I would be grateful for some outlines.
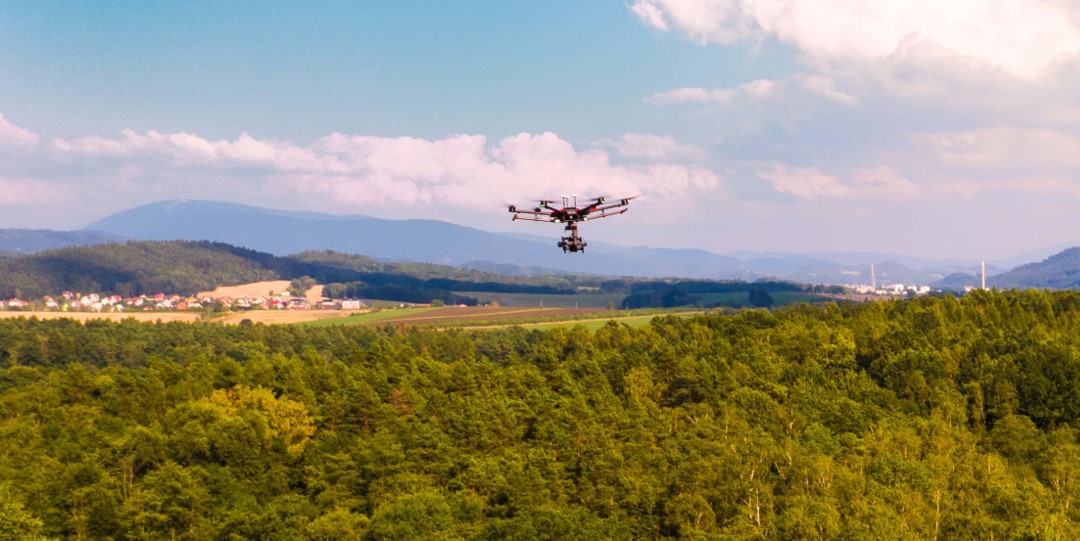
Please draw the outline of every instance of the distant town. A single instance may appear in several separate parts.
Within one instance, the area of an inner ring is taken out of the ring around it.
[[[33,300],[15,298],[0,301],[0,310],[24,310],[98,312],[154,311],[182,311],[216,309],[226,309],[234,311],[257,310],[357,310],[368,307],[364,301],[353,299],[323,300],[314,303],[305,298],[287,294],[250,297],[245,296],[233,297],[187,296],[161,293],[124,298],[119,295],[107,295],[96,293],[84,294],[65,291],[55,297],[49,295]]]
[[[845,285],[844,287],[857,294],[870,295],[890,296],[909,295],[924,295],[928,294],[932,291],[930,286],[914,284],[909,285],[901,284],[891,284],[886,286],[858,285]]]
[[[76,292],[65,291],[56,296],[50,295],[32,299],[13,298],[0,301],[0,310],[19,311],[87,312],[106,313],[169,311],[177,312],[190,311],[230,311],[234,312],[254,310],[358,310],[370,308],[366,301],[355,299],[324,299],[314,302],[303,296],[296,296],[286,292],[261,296],[228,296],[186,295],[161,293],[128,297],[98,293],[85,294]],[[931,286],[916,284],[891,284],[879,286],[859,284],[841,286],[850,294],[865,296],[890,297],[927,295],[932,292]],[[431,306],[428,304],[404,303],[411,306]]]

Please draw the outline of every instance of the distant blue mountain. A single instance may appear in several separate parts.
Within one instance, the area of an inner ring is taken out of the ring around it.
[[[211,240],[279,255],[287,255],[309,250],[331,250],[389,260],[413,261],[458,265],[479,261],[581,273],[653,277],[668,276],[715,278],[754,276],[747,273],[741,261],[703,251],[621,247],[591,244],[586,255],[564,256],[548,238],[543,241],[517,238],[434,220],[387,220],[361,216],[347,216],[274,210],[238,204],[206,201],[162,201],[119,212],[88,225],[85,229],[102,231],[137,240]]]
[[[119,212],[86,226],[83,233],[93,230],[136,240],[211,240],[283,256],[310,250],[331,250],[387,260],[427,262],[490,269],[525,274],[570,272],[622,276],[742,279],[776,278],[815,284],[870,284],[869,265],[875,263],[878,283],[932,284],[956,273],[976,273],[979,262],[929,260],[882,253],[849,254],[837,253],[799,254],[780,252],[745,252],[723,255],[702,250],[630,247],[591,241],[586,254],[563,255],[550,238],[524,234],[498,234],[440,221],[428,220],[387,220],[358,215],[337,215],[279,210],[215,201],[162,201]],[[999,274],[1003,269],[990,265],[988,275]]]
[[[99,244],[121,242],[127,240],[124,236],[88,229],[77,231],[61,231],[37,229],[0,229],[0,253],[11,255],[31,254],[44,251],[73,246],[87,246]]]

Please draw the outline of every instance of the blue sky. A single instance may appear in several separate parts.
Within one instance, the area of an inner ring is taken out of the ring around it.
[[[0,227],[77,228],[120,209],[169,198],[224,200],[280,208],[396,218],[435,218],[492,230],[558,235],[539,224],[512,224],[501,205],[567,193],[645,196],[627,215],[582,229],[589,240],[716,250],[891,251],[926,257],[999,258],[1054,244],[1080,242],[1080,9],[1076,1],[1014,0],[954,2],[863,0],[635,0],[627,2],[4,2],[0,12]]]
[[[575,132],[584,137],[605,137],[613,129],[636,127],[642,114],[628,115],[628,109],[642,109],[642,98],[661,88],[689,81],[711,86],[737,83],[765,69],[781,76],[793,68],[789,59],[778,55],[763,66],[740,50],[699,47],[678,38],[648,32],[623,3],[425,2],[325,2],[299,7],[293,2],[135,4],[85,3],[81,9],[71,9],[69,3],[29,3],[1,14],[3,52],[5,106],[19,109],[36,128],[70,136],[123,130],[196,131],[208,137],[233,138],[242,130],[257,136],[309,141],[333,132],[438,138],[460,133],[483,133],[493,137],[544,131]],[[653,111],[648,122],[663,124],[665,116]],[[701,70],[706,64],[724,68]]]

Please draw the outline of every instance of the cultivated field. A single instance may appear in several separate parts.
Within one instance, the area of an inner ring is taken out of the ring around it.
[[[485,307],[418,307],[367,312],[344,315],[345,311],[321,310],[254,310],[230,313],[206,320],[202,312],[168,312],[156,311],[115,313],[40,311],[0,311],[0,318],[35,317],[39,319],[51,319],[68,318],[83,322],[90,320],[105,320],[118,321],[129,319],[146,322],[189,322],[204,321],[228,325],[236,325],[245,320],[261,324],[299,324],[321,326],[344,325],[419,325],[441,327],[465,327],[479,329],[517,325],[543,329],[569,325],[583,325],[589,328],[598,328],[613,320],[635,327],[647,324],[658,315],[675,315],[684,317],[702,312],[654,313],[640,315],[640,312],[614,313],[601,309]]]
[[[133,319],[146,322],[170,322],[174,321],[191,322],[199,320],[200,313],[184,312],[134,311],[121,313],[105,312],[73,312],[51,311],[0,311],[0,318],[18,318],[23,317],[28,318],[35,317],[39,319],[72,319],[83,322],[90,320],[104,320],[119,321],[127,319]]]
[[[320,325],[449,325],[462,322],[472,322],[524,320],[539,318],[561,318],[571,319],[585,314],[598,313],[602,310],[591,308],[531,308],[509,307],[444,307],[440,308],[414,308],[382,311],[339,318],[325,319],[311,324]]]
[[[73,312],[51,311],[0,311],[0,318],[35,317],[39,319],[72,319],[82,322],[93,320],[105,320],[118,321],[129,319],[146,322],[171,322],[175,321],[192,322],[203,320],[210,322],[235,325],[246,319],[254,323],[273,324],[292,324],[317,321],[330,318],[341,319],[348,311],[316,310],[251,310],[242,312],[232,312],[223,316],[206,319],[203,312],[136,311],[122,312]]]
[[[526,307],[561,308],[607,308],[611,305],[618,307],[626,297],[627,293],[593,293],[559,294],[502,293],[462,291],[461,295],[475,298],[482,303],[496,302],[502,306]]]
[[[277,296],[286,293],[289,287],[290,281],[286,280],[275,280],[249,283],[235,286],[221,286],[212,291],[199,292],[196,297],[200,299],[207,296],[212,298],[229,297],[235,298],[244,297],[252,298]],[[316,285],[306,291],[305,297],[309,303],[318,302],[322,300],[323,285]]]
[[[102,319],[117,321],[128,319],[151,322],[188,322],[203,321],[235,326],[246,320],[261,324],[301,324],[321,326],[342,325],[415,325],[443,327],[467,326],[481,328],[520,325],[544,328],[562,325],[582,324],[593,327],[601,326],[611,319],[617,319],[631,326],[647,324],[656,314],[611,312],[606,309],[621,302],[623,295],[592,293],[571,295],[502,294],[465,292],[486,301],[496,301],[504,306],[468,307],[415,307],[366,311],[324,310],[250,310],[208,314],[204,312],[134,311],[114,313],[42,311],[38,312],[14,311],[0,311],[0,317],[36,317],[40,319],[70,318],[79,321]],[[198,292],[197,297],[255,298],[283,295],[291,283],[285,279],[219,287],[212,291]],[[308,289],[306,297],[312,304],[321,301],[322,285]]]
[[[251,310],[240,312],[233,312],[221,317],[215,317],[211,321],[227,324],[237,324],[246,319],[254,323],[273,324],[292,324],[310,322],[329,319],[341,319],[343,315],[351,313],[351,311],[330,310]]]

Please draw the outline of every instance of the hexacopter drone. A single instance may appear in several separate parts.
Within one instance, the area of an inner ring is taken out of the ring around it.
[[[626,212],[630,201],[636,197],[623,198],[614,203],[606,204],[606,199],[602,197],[592,199],[590,204],[579,208],[576,195],[570,196],[563,195],[562,200],[562,205],[559,209],[551,206],[557,202],[550,200],[539,200],[539,206],[531,210],[520,210],[514,205],[509,206],[509,212],[514,214],[513,221],[521,220],[541,222],[566,223],[565,229],[569,234],[561,238],[557,245],[565,252],[584,252],[587,242],[578,234],[578,222],[618,215]]]

